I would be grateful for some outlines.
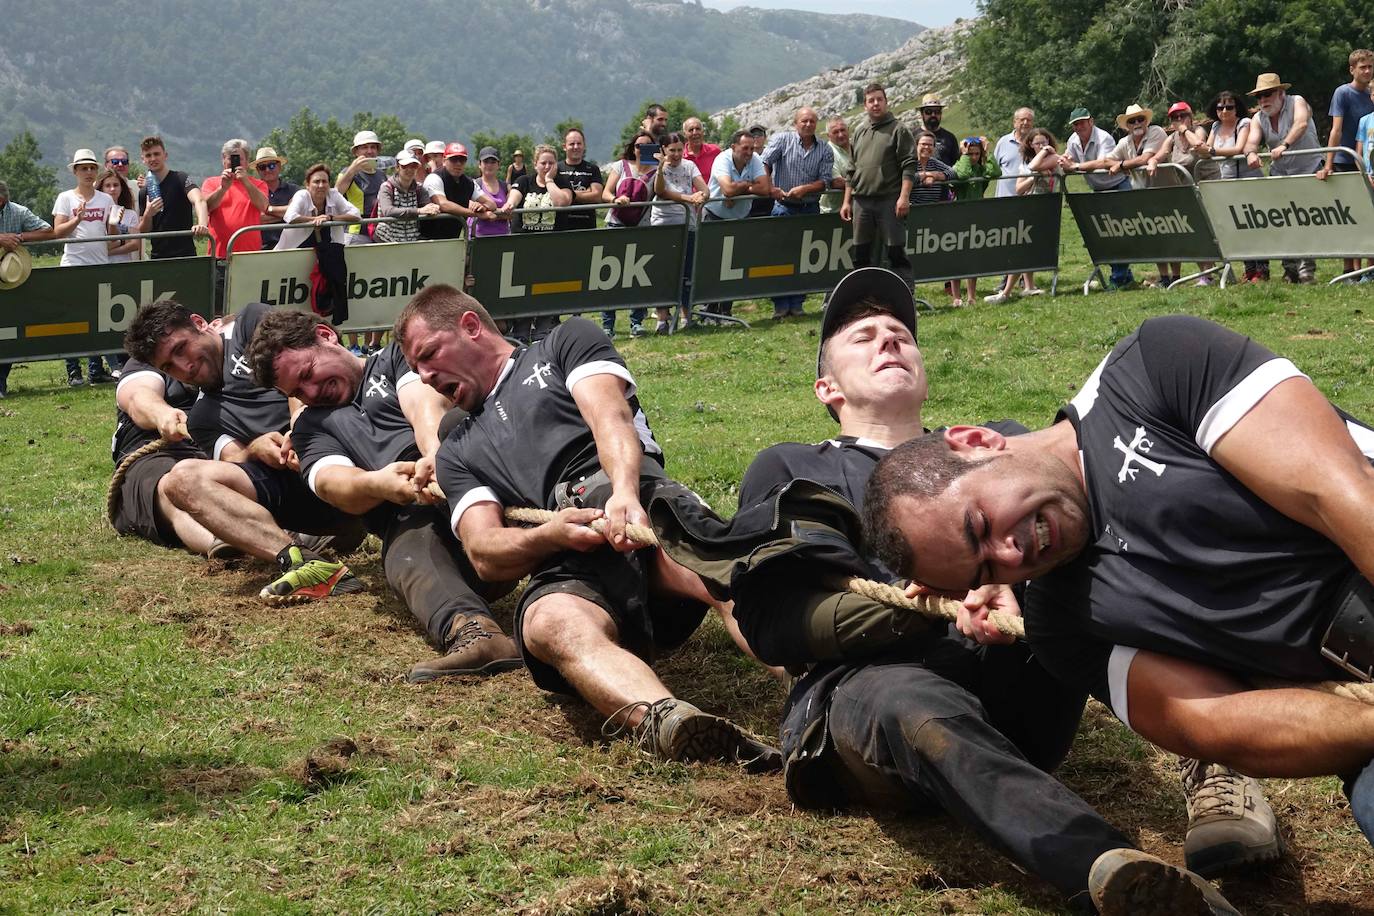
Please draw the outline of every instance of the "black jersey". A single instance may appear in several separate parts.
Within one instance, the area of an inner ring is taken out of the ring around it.
[[[411,461],[421,457],[414,433],[400,405],[399,392],[405,386],[419,381],[419,376],[409,368],[398,344],[393,342],[368,358],[359,388],[351,402],[339,407],[311,406],[301,411],[293,427],[292,442],[299,459],[301,473],[313,492],[316,488],[315,477],[320,469],[333,465],[356,467],[372,472],[396,461]]]
[[[1196,317],[1172,316],[1149,320],[1115,347],[1060,416],[1072,422],[1077,434],[1090,511],[1089,545],[1079,557],[1030,585],[1025,613],[1028,632],[1037,655],[1060,677],[1088,689],[1120,712],[1123,678],[1108,677],[1115,646],[1148,649],[1238,671],[1301,679],[1324,679],[1340,673],[1319,657],[1319,646],[1334,592],[1353,565],[1335,544],[1268,505],[1208,457],[1216,442],[1278,383],[1302,375],[1293,364],[1243,336]],[[1366,456],[1374,455],[1374,430],[1346,416],[1347,428]]]
[[[124,364],[116,393],[127,384],[137,380],[157,380],[163,388],[162,398],[172,407],[186,411],[193,405],[199,394],[198,389],[183,384],[151,366],[136,359],[129,359]],[[112,438],[112,459],[117,466],[127,455],[160,437],[157,430],[145,429],[137,425],[125,411],[119,408],[116,400],[116,425]],[[190,456],[205,457],[190,441],[173,447],[180,451],[185,451]]]
[[[662,454],[635,395],[635,382],[621,357],[601,330],[585,319],[573,318],[556,327],[542,340],[513,354],[485,402],[441,444],[436,460],[437,476],[448,500],[455,533],[462,514],[472,504],[490,501],[502,506],[554,508],[552,496],[556,483],[593,473],[599,466],[594,438],[571,393],[583,379],[606,373],[625,380],[627,397],[644,453],[662,462]]]
[[[257,325],[270,306],[260,303],[245,305],[221,331],[224,338],[222,388],[205,390],[188,417],[189,432],[202,449],[216,459],[227,442],[236,441],[244,445],[271,431],[285,432],[289,423],[288,399],[277,390],[260,387],[252,376],[246,353]]]

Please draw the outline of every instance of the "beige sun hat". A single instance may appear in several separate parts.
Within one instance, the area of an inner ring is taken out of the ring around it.
[[[5,251],[0,257],[0,290],[13,289],[23,284],[29,277],[32,270],[31,255],[25,247],[21,246],[12,251]]]
[[[920,108],[937,107],[941,108],[946,107],[946,104],[938,93],[927,93],[921,97]]]
[[[1259,74],[1257,78],[1255,88],[1245,94],[1252,96],[1256,95],[1260,92],[1277,89],[1286,89],[1290,88],[1291,84],[1286,82],[1281,82],[1277,73],[1269,72]]]
[[[254,159],[249,164],[250,167],[255,168],[261,163],[271,161],[275,161],[284,166],[289,161],[284,157],[279,155],[274,148],[265,146],[258,149]]]
[[[100,162],[91,149],[83,148],[75,150],[68,168],[74,170],[75,166],[82,164],[91,164],[99,166]]]
[[[1130,104],[1123,113],[1117,116],[1116,120],[1118,127],[1125,129],[1127,120],[1143,114],[1148,122],[1152,121],[1153,117],[1153,110],[1147,107],[1143,107],[1137,104]]]

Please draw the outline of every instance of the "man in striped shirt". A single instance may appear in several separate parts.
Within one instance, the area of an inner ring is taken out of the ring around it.
[[[803,107],[798,110],[794,118],[794,130],[775,133],[761,157],[772,179],[773,216],[793,216],[819,213],[819,194],[827,188],[833,175],[833,153],[828,143],[820,142],[816,136],[818,117],[814,109]],[[774,319],[803,314],[804,294],[774,297]]]

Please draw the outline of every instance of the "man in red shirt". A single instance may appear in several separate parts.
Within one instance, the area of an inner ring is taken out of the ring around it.
[[[213,242],[214,255],[218,262],[228,259],[230,239],[238,229],[264,222],[264,214],[270,206],[266,183],[250,176],[248,170],[251,159],[246,139],[230,139],[221,147],[223,173],[206,179],[200,190],[209,211],[209,229]],[[260,232],[249,232],[234,241],[235,251],[256,251],[261,249],[262,241]],[[218,313],[228,311],[228,304],[224,302],[224,263],[219,263],[216,269],[216,300]]]
[[[704,128],[700,118],[690,117],[683,122],[683,130],[687,138],[683,158],[693,162],[704,178],[709,177],[711,168],[715,158],[721,151],[721,147],[705,141]]]

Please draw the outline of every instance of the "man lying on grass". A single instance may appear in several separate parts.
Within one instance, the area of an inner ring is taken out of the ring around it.
[[[197,446],[214,460],[189,459],[178,462],[167,474],[164,491],[172,503],[221,541],[243,553],[279,564],[281,575],[261,590],[260,597],[268,603],[296,602],[363,590],[344,563],[328,561],[315,550],[328,544],[340,553],[351,552],[366,535],[358,520],[327,505],[306,488],[295,468],[287,437],[290,413],[286,396],[258,385],[251,377],[245,355],[254,330],[269,306],[251,303],[232,316],[207,321],[173,300],[158,300],[139,309],[125,334],[125,348],[131,357],[186,385],[199,386],[202,395],[187,413],[187,427]]]
[[[450,522],[480,577],[491,582],[531,577],[516,612],[516,641],[536,684],[549,691],[578,694],[607,717],[607,732],[631,731],[647,749],[666,759],[736,761],[755,769],[777,768],[780,754],[730,722],[673,697],[649,666],[656,653],[682,644],[703,620],[709,598],[697,577],[669,561],[658,548],[643,549],[627,535],[626,524],[644,524],[641,500],[651,493],[671,491],[677,498],[699,502],[699,498],[663,474],[663,455],[635,396],[635,381],[618,353],[598,327],[578,317],[565,322],[536,344],[517,350],[503,338],[489,314],[475,299],[448,285],[426,287],[405,306],[396,323],[396,339],[421,379],[470,414],[439,446],[436,475],[450,506]],[[554,520],[531,529],[507,526],[502,512],[507,506],[558,510]],[[603,517],[607,524],[604,536],[588,524]]]
[[[1247,338],[1197,318],[1172,316],[1152,319],[1117,345],[1051,427],[1015,438],[981,427],[955,427],[905,443],[882,460],[867,487],[864,520],[881,557],[895,570],[950,594],[989,583],[1031,580],[1025,611],[1027,633],[1036,656],[1059,678],[1095,693],[1127,726],[1167,750],[1226,764],[1254,776],[1342,775],[1356,823],[1374,841],[1374,706],[1310,689],[1254,689],[1253,678],[1369,680],[1374,664],[1374,601],[1369,580],[1374,573],[1374,430],[1334,408],[1298,368]]]
[[[1084,909],[1092,902],[1103,913],[1234,912],[1203,878],[1138,851],[1084,801],[1049,774],[1068,754],[1084,708],[1086,691],[1055,682],[1024,643],[1013,643],[986,623],[989,608],[1019,614],[1016,599],[1005,585],[961,590],[964,606],[958,626],[894,609],[843,589],[848,576],[891,582],[895,577],[860,546],[858,506],[872,469],[893,446],[922,433],[922,409],[929,389],[916,339],[916,312],[910,289],[896,272],[867,267],[850,273],[834,288],[824,315],[813,393],[839,423],[839,436],[818,444],[783,443],[757,455],[740,484],[740,511],[728,526],[713,517],[690,520],[655,502],[649,507],[662,541],[674,558],[699,571],[718,594],[731,594],[741,630],[761,659],[801,673],[786,703],[781,730],[788,795],[803,808],[831,808],[855,803],[885,810],[944,810],[1030,872],[1048,881]],[[1011,435],[1025,428],[1005,420],[995,427]]]
[[[407,676],[414,683],[449,675],[489,674],[521,666],[516,646],[492,618],[487,601],[509,592],[514,583],[488,584],[479,579],[447,524],[447,515],[415,479],[431,476],[441,421],[450,404],[409,369],[398,345],[392,342],[366,358],[351,354],[331,327],[305,312],[280,309],[269,312],[259,321],[247,354],[256,381],[306,405],[293,422],[291,441],[299,462],[299,472],[311,492],[342,512],[363,517],[369,530],[381,539],[383,564],[388,580],[443,656],[414,664]]]

